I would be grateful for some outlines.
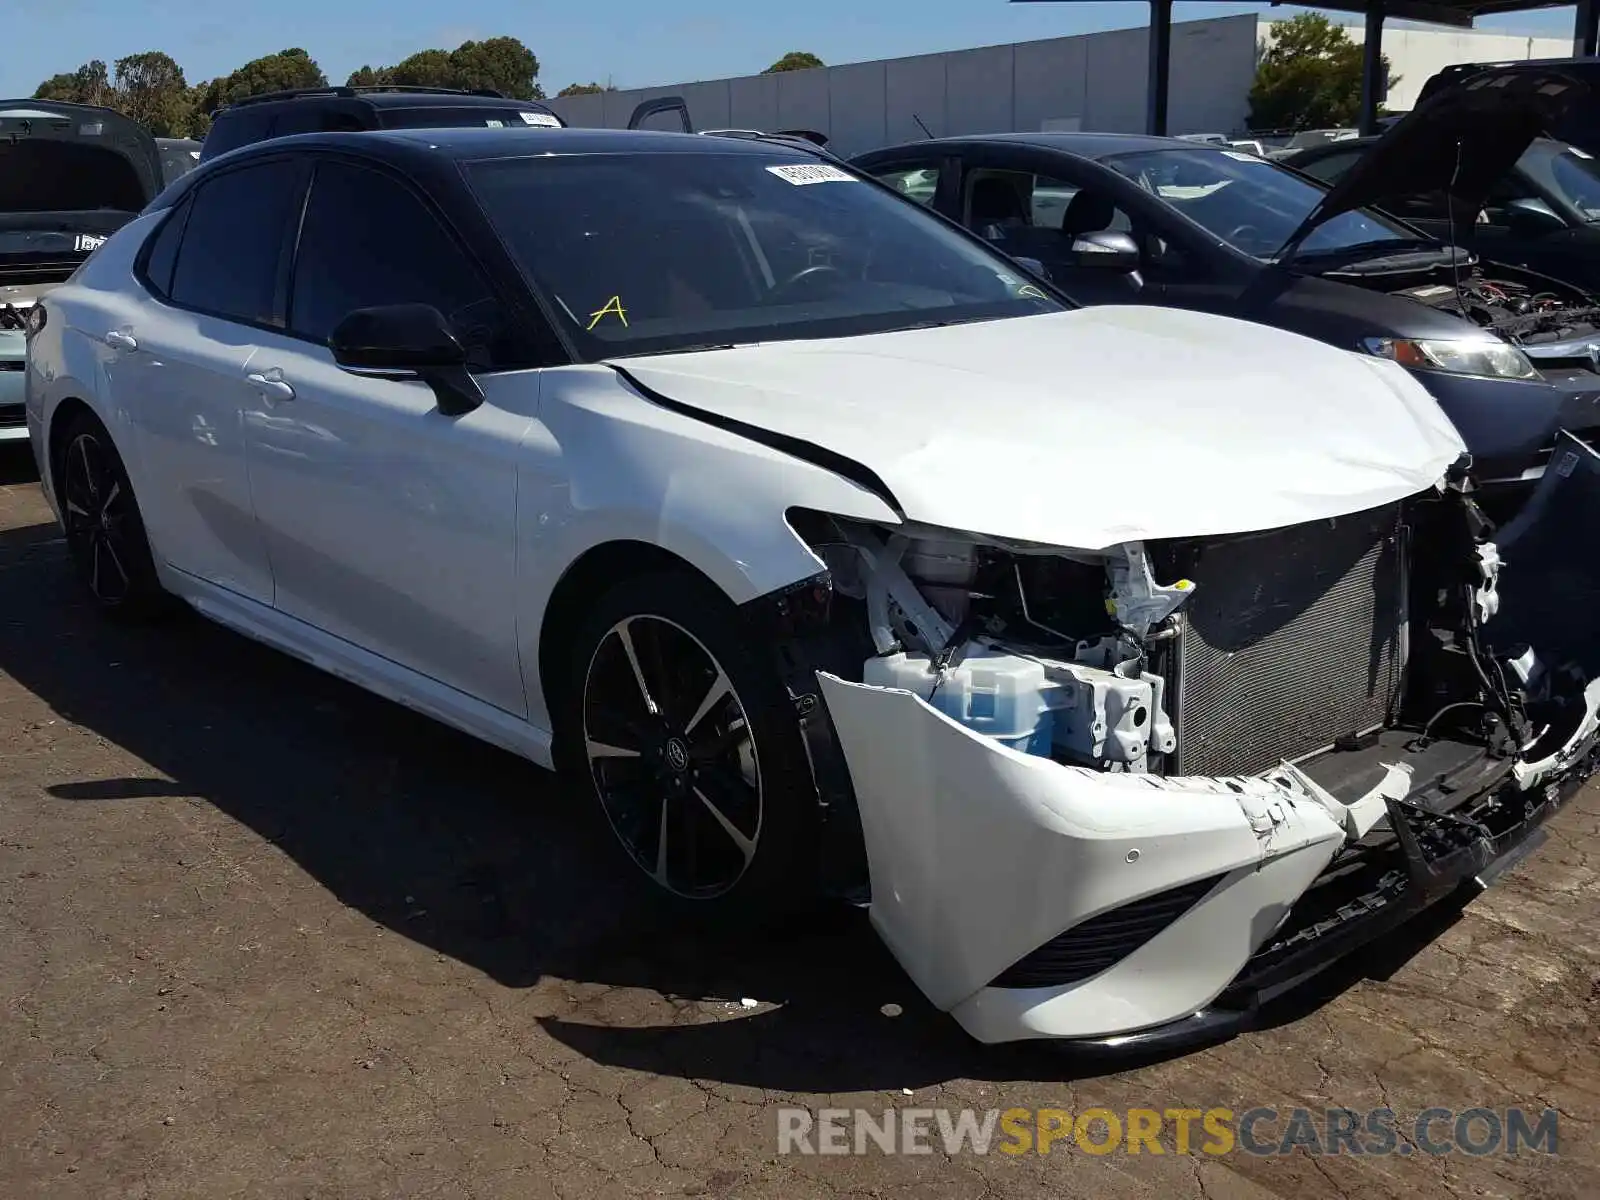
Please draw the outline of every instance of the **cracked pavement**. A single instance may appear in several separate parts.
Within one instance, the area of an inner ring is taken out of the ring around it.
[[[1600,794],[1589,788],[1552,821],[1548,843],[1472,905],[1383,944],[1272,1015],[1268,1028],[1187,1056],[1142,1064],[1075,1058],[1049,1046],[982,1048],[922,1001],[856,911],[833,913],[766,945],[668,936],[618,871],[604,832],[541,771],[193,617],[150,629],[119,629],[86,609],[23,451],[0,460],[0,1196],[10,1197],[443,1197],[593,1200],[639,1195],[765,1198],[1207,1197],[1570,1198],[1600,1196],[1600,939]],[[776,1111],[783,1106],[855,1108],[1393,1107],[1404,1119],[1430,1106],[1559,1109],[1561,1155],[1328,1157],[1089,1155],[1064,1141],[1046,1155],[779,1156]]]

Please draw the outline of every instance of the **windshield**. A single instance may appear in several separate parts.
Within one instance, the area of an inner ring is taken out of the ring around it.
[[[526,275],[556,310],[583,355],[600,358],[763,341],[842,336],[1060,311],[1064,306],[1022,276],[1018,268],[911,203],[834,165],[786,152],[697,152],[525,157],[469,164],[466,172],[486,211]]]
[[[1122,154],[1105,158],[1102,163],[1135,182],[1239,251],[1263,259],[1274,256],[1327,192],[1325,187],[1274,163],[1240,151],[1206,149],[1197,147]],[[1367,209],[1341,214],[1320,225],[1302,244],[1301,254],[1329,253],[1369,247],[1381,249],[1419,241],[1417,234]]]
[[[1600,165],[1587,153],[1575,147],[1568,146],[1549,159],[1549,172],[1551,181],[1567,202],[1581,213],[1586,221],[1600,220]]]

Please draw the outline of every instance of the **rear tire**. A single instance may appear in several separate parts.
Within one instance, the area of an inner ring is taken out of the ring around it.
[[[709,582],[687,571],[670,571],[624,581],[594,604],[573,645],[569,680],[557,725],[559,759],[581,791],[593,801],[639,882],[681,917],[742,926],[792,913],[816,898],[817,801],[796,715],[768,649],[745,632],[737,608]]]
[[[72,416],[61,438],[59,452],[52,466],[52,479],[71,558],[96,607],[109,616],[139,619],[156,615],[166,607],[168,596],[160,585],[132,484],[108,431],[96,416],[86,411]]]

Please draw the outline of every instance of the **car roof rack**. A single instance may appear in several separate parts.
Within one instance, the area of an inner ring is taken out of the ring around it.
[[[269,102],[320,96],[328,96],[347,99],[373,93],[413,93],[443,95],[476,96],[498,99],[509,99],[503,93],[495,89],[481,88],[469,90],[396,84],[354,86],[331,86],[282,90],[248,96],[231,103],[226,107],[240,107]]]

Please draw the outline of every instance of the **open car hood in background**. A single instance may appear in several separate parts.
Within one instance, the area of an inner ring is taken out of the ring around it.
[[[83,213],[110,210],[132,215],[139,213],[162,188],[161,160],[155,140],[141,125],[107,108],[30,99],[0,101],[0,226],[12,214]]]
[[[1535,139],[1547,133],[1594,154],[1600,131],[1600,60],[1557,61],[1486,68],[1436,92],[1396,123],[1331,189],[1284,248],[1294,247],[1318,226],[1342,213],[1369,206],[1380,207],[1399,196],[1446,191],[1470,211],[1481,208],[1493,184],[1505,175]]]

